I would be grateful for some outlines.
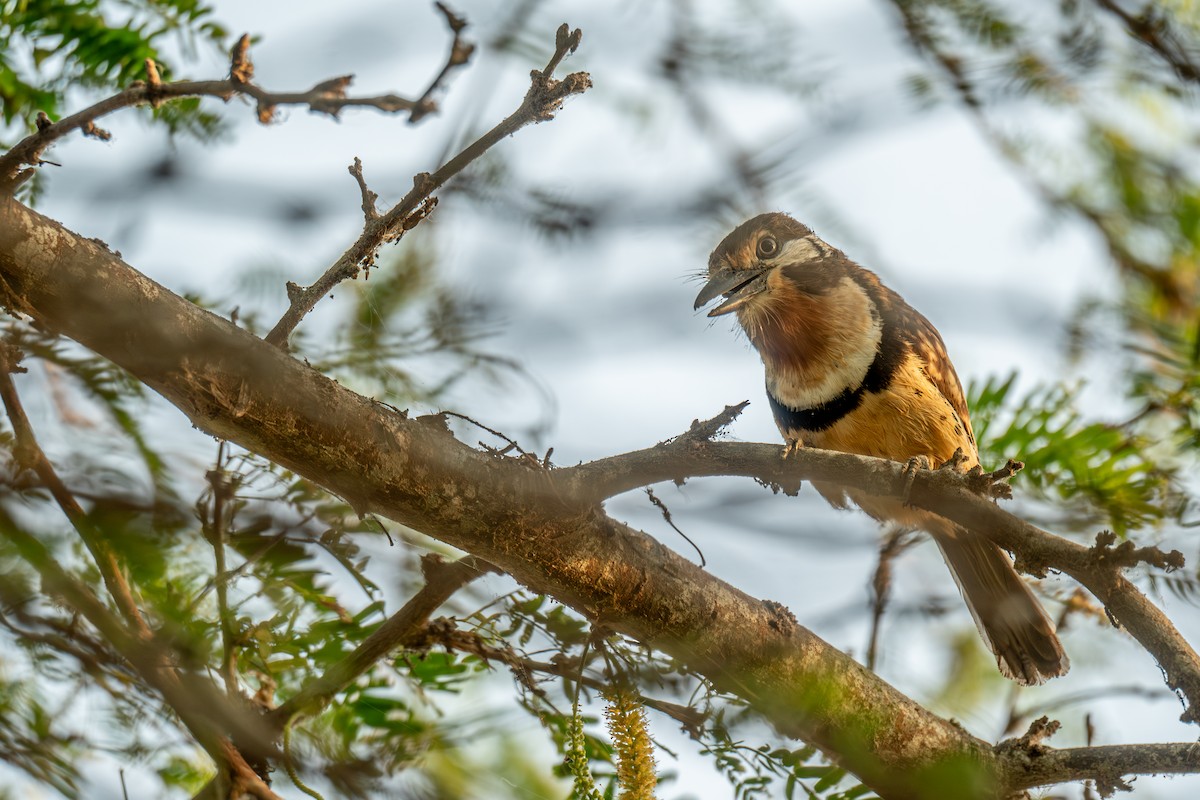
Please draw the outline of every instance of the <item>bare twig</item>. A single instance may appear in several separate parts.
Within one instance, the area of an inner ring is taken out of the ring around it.
[[[655,507],[659,509],[666,523],[696,551],[700,560],[700,567],[706,567],[706,559],[702,551],[694,541],[684,533],[674,522],[670,511],[663,501],[656,496],[650,487],[645,487],[645,491],[649,500]]]
[[[1024,463],[1020,461],[1009,459],[1004,466],[991,472],[984,472],[981,466],[977,465],[967,472],[968,484],[976,493],[997,499],[1012,499],[1012,490],[1007,481],[1025,467]],[[956,468],[956,465],[943,465],[942,468]],[[962,452],[958,449],[956,455]]]
[[[689,429],[679,438],[686,438],[693,441],[710,441],[723,430],[735,421],[748,406],[751,402],[747,400],[737,404],[726,406],[722,412],[711,418],[703,421],[694,419]]]
[[[1133,541],[1126,540],[1113,547],[1117,540],[1117,535],[1110,531],[1103,531],[1096,536],[1096,543],[1090,551],[1097,564],[1120,568],[1134,567],[1141,563],[1169,572],[1183,568],[1185,564],[1184,555],[1178,551],[1172,551],[1165,553],[1159,548],[1151,546],[1147,547],[1137,547]]]
[[[362,198],[362,207],[365,221],[369,223],[378,218],[379,214],[376,204],[378,194],[370,190],[366,184],[363,174],[361,160],[355,156],[353,163],[349,168],[349,172],[355,179],[359,187]]]
[[[379,247],[388,242],[396,241],[417,224],[431,211],[435,200],[432,193],[495,145],[527,125],[551,119],[567,97],[581,93],[592,85],[587,73],[572,73],[559,82],[550,76],[554,67],[579,44],[580,30],[571,32],[565,24],[559,28],[556,50],[545,70],[532,72],[530,87],[518,109],[432,173],[421,173],[415,176],[412,190],[388,212],[374,219],[368,219],[359,237],[326,272],[308,287],[289,287],[289,308],[265,338],[271,344],[284,348],[292,331],[320,300],[342,281],[355,278],[361,270],[372,265]]]
[[[1061,728],[1061,723],[1055,720],[1051,720],[1044,715],[1031,723],[1026,733],[1020,737],[1000,744],[997,748],[1015,747],[1028,752],[1037,752],[1044,751],[1043,742],[1055,735]]]
[[[227,507],[234,494],[234,485],[225,467],[225,455],[226,443],[222,440],[218,446],[218,453],[215,467],[205,475],[212,493],[211,518],[206,521],[205,530],[214,551],[214,583],[217,602],[218,620],[222,637],[222,655],[220,672],[230,697],[240,697],[237,666],[237,646],[234,634],[234,622],[228,601],[228,585],[230,574],[226,567],[226,529],[228,514]]]
[[[877,670],[878,640],[882,620],[890,594],[892,561],[917,541],[915,534],[904,529],[898,528],[889,531],[880,544],[878,561],[872,580],[872,621],[865,662],[868,669]]]
[[[518,460],[533,466],[545,469],[549,469],[549,451],[545,459],[539,459],[537,455],[521,448],[517,441],[500,431],[486,425],[465,414],[451,411],[444,411],[440,414],[447,417],[453,417],[465,421],[498,438],[503,440],[507,443],[505,447],[501,449],[491,447],[482,442],[478,442],[484,449],[498,456],[505,456],[512,451],[516,451],[519,455]]]
[[[323,81],[304,92],[272,92],[252,83],[253,67],[248,55],[250,38],[248,34],[241,37],[232,49],[230,76],[225,80],[162,82],[154,61],[146,60],[147,80],[56,122],[52,122],[44,115],[39,115],[37,132],[19,142],[0,158],[0,190],[10,191],[33,174],[21,168],[26,165],[37,167],[44,163],[41,156],[54,142],[77,130],[88,136],[108,140],[112,135],[95,125],[97,119],[122,109],[147,104],[157,107],[169,100],[191,97],[215,97],[226,101],[239,94],[256,100],[258,120],[265,124],[273,121],[276,107],[286,105],[305,105],[312,111],[337,117],[343,109],[350,107],[368,107],[387,113],[409,112],[409,121],[413,123],[437,109],[430,97],[453,68],[466,63],[474,48],[460,39],[463,21],[438,4],[439,9],[451,22],[454,39],[446,66],[421,97],[415,101],[391,94],[368,97],[348,97],[345,92],[354,77],[349,75]]]
[[[427,114],[437,110],[437,104],[432,99],[434,94],[442,88],[449,75],[457,68],[467,64],[475,49],[475,45],[462,39],[462,32],[467,26],[466,20],[453,12],[443,2],[437,1],[434,6],[444,15],[448,26],[453,33],[453,37],[446,62],[422,95],[415,103],[409,119],[409,123],[415,123]]]

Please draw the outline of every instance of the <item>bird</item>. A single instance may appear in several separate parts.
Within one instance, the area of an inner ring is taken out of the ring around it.
[[[887,459],[911,465],[960,464],[964,470],[980,463],[964,392],[939,332],[927,319],[877,277],[789,215],[777,212],[758,215],[739,225],[720,242],[710,256],[705,283],[693,305],[698,310],[720,299],[707,316],[734,315],[764,364],[768,402],[788,448],[813,447]],[[1050,617],[1014,568],[1009,556],[990,540],[931,512],[909,506],[901,499],[880,497],[816,481],[813,486],[835,507],[846,508],[851,501],[877,520],[927,532],[937,544],[1001,673],[1023,685],[1036,685],[1066,673],[1070,664]]]

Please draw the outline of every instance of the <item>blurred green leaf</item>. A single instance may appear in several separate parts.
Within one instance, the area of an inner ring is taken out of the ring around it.
[[[1175,464],[1156,457],[1151,442],[1122,425],[1087,421],[1076,407],[1080,388],[1061,385],[1036,387],[1018,398],[1015,393],[1016,373],[1003,378],[994,377],[972,384],[968,393],[981,459],[986,464],[1001,464],[1011,458],[1026,463],[1013,482],[1083,515],[1085,525],[1101,522],[1120,534],[1161,520],[1177,506],[1168,501],[1174,493]]]

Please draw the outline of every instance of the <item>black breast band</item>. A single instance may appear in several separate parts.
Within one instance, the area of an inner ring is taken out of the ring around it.
[[[802,409],[794,409],[784,405],[773,396],[768,388],[767,394],[772,411],[778,425],[783,430],[818,432],[829,428],[860,405],[866,390],[866,381],[853,389],[847,389],[829,401],[818,405]]]
[[[882,322],[881,339],[875,357],[859,385],[845,390],[827,402],[801,409],[792,408],[782,403],[772,394],[768,385],[767,393],[772,411],[778,425],[783,431],[818,432],[828,429],[860,406],[866,392],[879,393],[887,390],[900,366],[911,350],[909,343],[914,335],[910,329],[914,319],[924,320],[896,295],[874,281],[861,284],[874,303],[873,314],[878,313]]]

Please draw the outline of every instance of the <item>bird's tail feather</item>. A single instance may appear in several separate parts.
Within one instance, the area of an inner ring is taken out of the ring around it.
[[[947,522],[928,526],[950,569],[985,641],[996,657],[1000,672],[1024,685],[1035,685],[1067,672],[1070,664],[1056,633],[1054,624],[1024,581],[1019,577],[1007,555],[991,542]]]

